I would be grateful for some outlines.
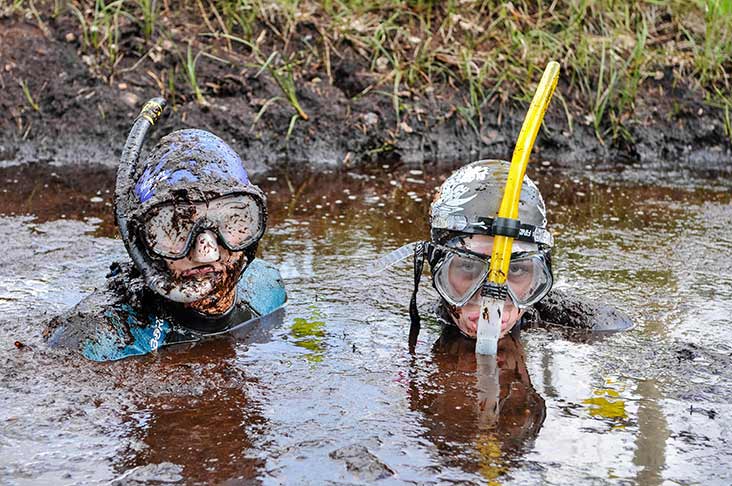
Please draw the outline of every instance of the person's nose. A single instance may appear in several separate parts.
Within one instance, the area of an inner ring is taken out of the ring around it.
[[[191,258],[194,262],[201,263],[211,263],[219,260],[220,256],[216,235],[211,230],[206,230],[196,236],[195,243],[192,252]]]

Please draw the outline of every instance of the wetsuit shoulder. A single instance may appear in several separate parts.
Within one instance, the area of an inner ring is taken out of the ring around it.
[[[128,270],[107,279],[105,287],[92,293],[73,308],[51,320],[44,333],[49,346],[79,350],[86,358],[95,361],[111,361],[150,353],[165,345],[196,341],[200,335],[184,326],[176,325],[177,320],[159,304],[159,298],[149,294],[140,278],[130,275]],[[274,265],[256,258],[243,274],[238,285],[241,302],[260,316],[269,315],[286,303],[286,294],[280,273]]]
[[[539,320],[548,323],[556,324],[568,327],[593,331],[622,331],[632,328],[634,324],[628,315],[609,305],[588,299],[569,291],[554,289],[541,301],[534,305],[534,313]]]
[[[107,321],[106,315],[116,302],[116,296],[113,290],[106,286],[101,289],[97,289],[83,299],[73,307],[50,320],[43,331],[43,336],[50,347],[78,348],[89,338],[100,331],[100,327],[106,327]]]
[[[171,325],[168,320],[158,315],[154,305],[142,305],[147,299],[140,295],[143,291],[138,282],[126,273],[108,278],[105,287],[95,291],[69,310],[51,320],[43,333],[49,346],[66,348],[78,351],[88,359],[95,361],[110,361],[132,356],[146,354],[171,341],[181,341],[179,334]]]
[[[276,266],[261,259],[254,259],[249,265],[243,274],[238,284],[239,295],[240,301],[244,302],[257,314],[261,316],[269,314],[286,304],[287,296],[283,280],[279,271]]]

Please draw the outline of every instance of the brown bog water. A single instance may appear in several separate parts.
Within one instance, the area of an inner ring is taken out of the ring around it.
[[[0,242],[0,484],[174,484],[178,483],[397,484],[730,484],[732,480],[731,424],[732,374],[732,182],[708,177],[691,179],[668,173],[648,184],[649,173],[607,172],[566,173],[543,166],[530,168],[548,201],[550,224],[556,238],[555,267],[557,286],[612,304],[633,316],[635,329],[606,337],[572,333],[555,327],[530,329],[503,346],[498,361],[498,414],[482,405],[492,378],[462,339],[440,338],[439,325],[426,322],[414,357],[407,352],[408,306],[412,280],[408,262],[372,278],[363,269],[373,259],[405,243],[427,237],[426,216],[431,195],[450,170],[385,167],[370,172],[305,174],[295,168],[260,181],[270,198],[271,224],[261,246],[261,256],[280,266],[290,297],[284,323],[249,341],[217,339],[191,347],[167,348],[154,355],[106,364],[92,363],[66,352],[46,350],[39,335],[46,320],[75,303],[102,282],[110,262],[127,257],[113,225],[111,203],[114,174],[107,169],[30,165],[0,168]],[[425,316],[436,296],[425,277],[419,299]]]

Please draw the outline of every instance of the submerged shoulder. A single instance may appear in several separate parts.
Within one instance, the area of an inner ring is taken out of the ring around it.
[[[534,305],[535,317],[541,321],[577,329],[583,329],[593,331],[622,331],[630,329],[634,326],[633,322],[627,314],[607,304],[591,300],[569,291],[553,289],[543,300]]]
[[[240,299],[248,304],[258,315],[267,315],[285,304],[287,297],[283,279],[277,267],[271,263],[261,259],[254,259],[249,265],[243,274],[239,282],[238,287]]]
[[[72,308],[53,318],[47,325],[43,334],[49,346],[56,347],[83,349],[86,343],[97,338],[101,335],[121,335],[126,324],[128,315],[134,314],[133,308],[121,301],[121,297],[108,282],[106,286],[96,290],[82,300]]]
[[[134,277],[130,278],[129,272],[120,272],[109,275],[104,287],[96,290],[73,307],[49,321],[43,333],[49,347],[66,348],[79,352],[89,359],[96,361],[107,361],[131,355],[148,353],[150,347],[156,347],[160,344],[169,325],[163,320],[152,317],[152,322],[148,322],[148,316],[141,312],[142,301],[146,299],[140,294],[141,287]],[[144,343],[143,350],[138,343]]]

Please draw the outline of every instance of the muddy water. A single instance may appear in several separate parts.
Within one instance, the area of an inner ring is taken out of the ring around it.
[[[578,334],[555,327],[530,329],[500,349],[498,376],[476,361],[469,345],[426,322],[414,358],[406,350],[411,271],[406,263],[376,277],[367,277],[362,268],[376,256],[426,235],[425,215],[433,190],[447,174],[446,168],[425,173],[390,167],[369,173],[304,175],[295,169],[260,181],[270,197],[271,222],[260,255],[278,265],[286,280],[290,297],[284,322],[255,339],[237,341],[222,339],[111,364],[92,364],[70,354],[45,350],[39,335],[44,322],[102,283],[109,263],[126,257],[121,242],[114,238],[110,193],[114,175],[107,170],[23,166],[0,169],[0,269],[0,484],[154,484],[167,483],[364,484],[372,482],[430,484],[729,484],[732,480],[731,424],[732,376],[732,234],[732,183],[710,178],[681,183],[670,176],[649,186],[617,173],[561,174],[550,167],[532,169],[547,200],[557,245],[555,263],[558,285],[627,310],[638,324],[632,332],[602,337]],[[425,281],[419,299],[426,316],[436,295]],[[497,388],[499,413],[481,405]]]

